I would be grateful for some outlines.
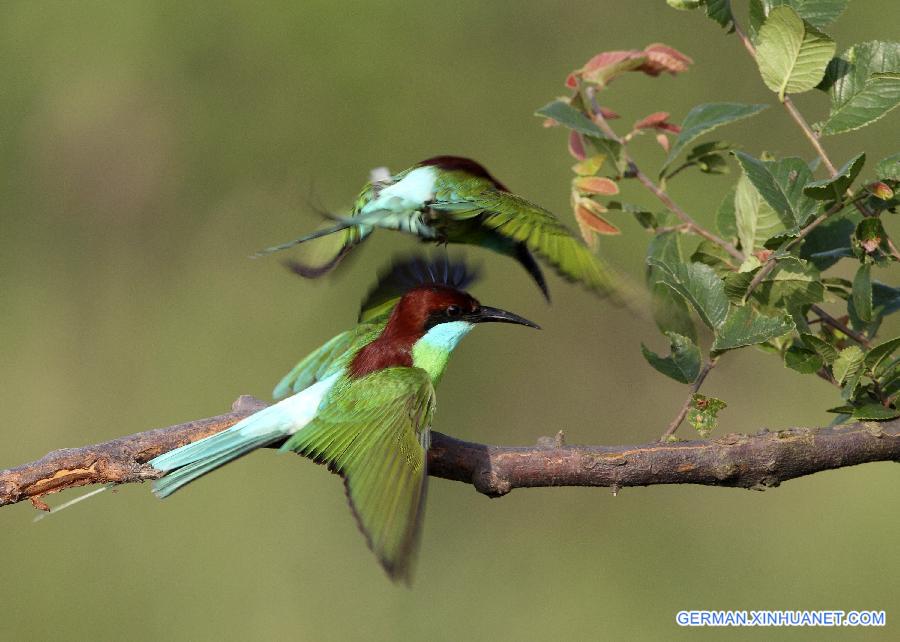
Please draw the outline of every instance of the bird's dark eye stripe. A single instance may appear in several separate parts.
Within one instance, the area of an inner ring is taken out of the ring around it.
[[[460,314],[461,310],[459,306],[454,304],[447,307],[446,312],[447,316],[456,316]]]

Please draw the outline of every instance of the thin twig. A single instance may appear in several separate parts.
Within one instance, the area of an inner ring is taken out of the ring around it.
[[[696,379],[692,385],[688,396],[674,419],[670,423],[660,439],[660,441],[665,441],[675,433],[685,418],[688,412],[693,399],[693,395],[697,393],[710,371],[715,367],[718,357],[709,360],[704,366]]]
[[[887,244],[891,253],[895,260],[900,261],[900,251],[895,244],[892,239],[888,237],[887,239]]]
[[[733,19],[732,21],[733,29],[752,58],[756,59],[756,51],[754,46],[737,21]]]
[[[853,330],[829,314],[817,305],[811,305],[810,310],[817,314],[824,323],[838,330],[864,347],[868,349],[871,345],[870,341],[863,335]]]
[[[742,262],[745,258],[744,254],[732,244],[702,227],[661,188],[648,176],[640,169],[624,148],[626,141],[617,135],[607,122],[600,109],[593,87],[585,87],[584,92],[589,101],[594,120],[600,129],[613,140],[623,146],[622,157],[628,167],[628,174],[636,178],[685,224],[690,232],[714,243],[721,247],[734,258]]]
[[[828,368],[824,366],[817,371],[816,370],[816,375],[820,377],[820,378],[837,387],[840,388],[841,386],[834,377]]]
[[[677,225],[667,226],[662,226],[646,230],[653,234],[660,234],[673,232],[677,232],[682,233],[690,231],[690,227],[686,224],[681,224]]]
[[[837,175],[837,170],[824,149],[817,135],[813,131],[803,116],[796,107],[792,99],[789,95],[785,95],[782,102],[788,112],[800,128],[813,147],[825,166],[830,176],[833,177]]]
[[[700,225],[668,196],[668,194],[643,172],[635,164],[624,152],[623,156],[629,164],[634,176],[686,225],[691,232],[719,246],[736,259],[742,263],[745,258],[744,254],[731,243],[707,230]]]

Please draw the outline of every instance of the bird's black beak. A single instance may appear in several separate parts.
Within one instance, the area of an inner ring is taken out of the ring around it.
[[[485,306],[481,306],[478,310],[466,315],[466,320],[472,323],[494,322],[498,322],[518,324],[537,329],[541,327],[533,322],[513,313],[501,309]]]

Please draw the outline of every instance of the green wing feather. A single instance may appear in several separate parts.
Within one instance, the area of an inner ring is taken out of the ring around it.
[[[439,199],[430,206],[436,210],[445,211],[457,220],[466,220],[478,216],[481,225],[508,239],[524,243],[528,249],[544,258],[564,279],[580,282],[589,288],[601,293],[609,293],[613,291],[612,279],[608,270],[584,243],[550,212],[512,193],[495,190],[486,190],[456,201],[452,200],[443,201]]]
[[[354,330],[349,330],[335,336],[320,347],[305,357],[288,373],[279,381],[272,393],[273,398],[277,400],[285,398],[306,388],[324,378],[336,359],[348,350],[353,341],[354,335]]]
[[[281,449],[300,453],[328,466],[344,478],[349,501],[360,528],[382,565],[392,579],[409,581],[419,535],[426,488],[426,455],[429,444],[431,419],[434,407],[434,390],[428,374],[420,368],[387,368],[357,379],[348,379],[338,384],[314,420],[291,437]]]
[[[277,400],[295,394],[334,373],[338,368],[345,366],[350,357],[381,332],[388,317],[384,316],[372,320],[372,322],[360,324],[353,328],[337,335],[305,357],[287,374],[279,382],[273,390],[273,398]]]

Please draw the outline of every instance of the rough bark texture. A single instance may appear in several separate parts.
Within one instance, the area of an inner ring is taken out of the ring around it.
[[[471,484],[481,493],[497,498],[516,488],[556,486],[601,486],[614,488],[660,484],[698,484],[763,490],[794,478],[830,469],[878,461],[900,461],[900,419],[892,421],[813,429],[796,428],[774,432],[763,431],[753,436],[734,434],[711,440],[648,443],[634,446],[567,446],[561,432],[554,438],[542,438],[535,447],[498,447],[462,441],[434,432],[429,458],[429,475]],[[37,461],[0,471],[0,506],[29,499],[38,508],[46,509],[41,496],[78,486],[103,483],[126,483],[156,479],[162,474],[145,463],[155,456],[220,431],[265,406],[264,402],[245,396],[236,400],[230,413],[140,433],[96,445],[54,451]]]

